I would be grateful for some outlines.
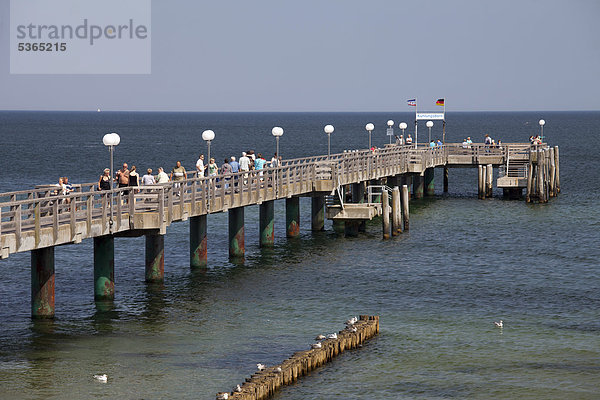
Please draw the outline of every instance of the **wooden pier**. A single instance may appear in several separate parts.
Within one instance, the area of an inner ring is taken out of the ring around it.
[[[213,177],[191,177],[180,184],[176,183],[98,191],[95,183],[78,185],[75,192],[68,195],[54,195],[56,188],[51,187],[0,194],[0,259],[18,252],[31,251],[32,291],[32,317],[50,318],[54,317],[54,246],[76,244],[87,238],[94,239],[94,295],[97,300],[112,300],[114,296],[114,238],[146,236],[146,281],[160,281],[164,279],[164,235],[171,223],[190,220],[190,265],[195,268],[207,266],[207,215],[224,211],[229,213],[229,253],[232,258],[242,258],[245,252],[244,225],[244,206],[259,205],[260,223],[260,246],[274,246],[274,200],[284,199],[286,203],[286,237],[299,236],[299,197],[312,197],[311,230],[323,230],[325,217],[334,220],[334,228],[352,236],[364,229],[364,221],[382,214],[383,238],[394,236],[409,228],[408,202],[410,197],[417,199],[434,194],[434,168],[444,168],[444,191],[448,190],[448,168],[479,168],[478,198],[491,197],[494,167],[499,170],[497,186],[504,189],[504,196],[519,197],[526,188],[526,200],[544,202],[560,192],[558,147],[512,143],[497,147],[481,144],[468,145],[449,144],[439,147],[390,145],[374,151],[364,150],[350,151],[333,155],[284,160],[280,167]]]

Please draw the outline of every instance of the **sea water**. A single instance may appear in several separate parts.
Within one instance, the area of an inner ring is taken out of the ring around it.
[[[545,205],[503,200],[498,189],[492,199],[478,200],[476,169],[450,169],[449,193],[442,194],[441,170],[436,170],[436,197],[411,201],[410,232],[383,242],[379,219],[367,224],[367,232],[354,239],[335,235],[329,221],[324,232],[310,232],[310,199],[301,199],[300,238],[285,239],[285,202],[275,204],[275,248],[259,249],[258,207],[245,207],[246,256],[244,264],[230,264],[227,254],[227,213],[208,216],[208,269],[193,272],[189,266],[189,227],[185,222],[170,225],[165,240],[165,284],[144,283],[144,237],[115,239],[115,303],[93,302],[93,241],[56,248],[56,318],[52,321],[30,320],[30,253],[15,254],[0,262],[0,399],[118,398],[127,399],[213,399],[217,391],[230,390],[256,370],[256,363],[277,364],[299,350],[308,349],[317,334],[339,331],[347,318],[359,314],[380,315],[381,334],[361,348],[347,353],[276,394],[275,399],[490,399],[598,399],[600,390],[600,180],[598,176],[600,112],[492,113],[447,113],[446,141],[459,143],[467,136],[480,143],[485,133],[504,142],[525,142],[539,132],[538,119],[545,118],[544,133],[549,144],[560,146],[561,194]],[[189,170],[206,147],[200,136],[204,128],[216,131],[211,151],[220,165],[224,158],[252,149],[270,159],[276,147],[270,128],[283,126],[279,152],[285,158],[327,154],[327,139],[322,126],[333,123],[332,152],[367,147],[366,122],[374,122],[373,141],[379,147],[390,141],[385,133],[387,119],[407,122],[414,137],[413,113],[120,113],[0,112],[0,192],[29,189],[39,184],[53,183],[66,174],[72,183],[96,181],[109,162],[109,151],[101,144],[104,133],[118,132],[122,140],[115,150],[115,164],[135,164],[140,172],[163,166],[168,173],[178,159]],[[91,376],[106,372],[109,382],[101,384]],[[419,142],[429,136],[424,124],[418,128]],[[431,135],[437,139],[443,135],[437,120]],[[492,323],[503,319],[502,330]]]

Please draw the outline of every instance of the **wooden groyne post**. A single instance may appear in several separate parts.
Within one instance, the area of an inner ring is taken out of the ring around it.
[[[280,387],[294,383],[301,377],[307,375],[313,370],[331,361],[346,350],[355,349],[379,333],[379,316],[361,315],[357,322],[338,332],[336,338],[323,340],[320,347],[296,352],[289,358],[280,364],[266,368],[254,374],[241,385],[239,391],[217,393],[216,398],[219,400],[223,399],[252,400],[262,400],[267,399],[275,393]]]

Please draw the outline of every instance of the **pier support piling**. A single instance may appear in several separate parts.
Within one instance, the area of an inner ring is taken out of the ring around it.
[[[554,149],[555,167],[555,180],[556,194],[560,193],[560,182],[559,161],[559,147],[555,145]]]
[[[434,184],[435,170],[434,168],[427,168],[425,171],[424,177],[425,195],[428,196],[434,196],[435,194],[435,188]]]
[[[244,216],[244,207],[237,207],[228,210],[229,254],[230,258],[243,258],[245,255],[245,239]]]
[[[299,229],[300,217],[300,198],[298,197],[286,198],[286,236],[289,238],[298,237],[300,233]]]
[[[401,199],[402,207],[403,229],[405,232],[409,230],[409,192],[408,185],[403,185],[402,188],[402,194]]]
[[[387,190],[383,188],[381,196],[382,216],[383,239],[390,239],[390,215],[389,198],[389,194]]]
[[[260,240],[260,247],[274,247],[274,200],[271,201],[266,201],[259,205],[259,218]]]
[[[422,199],[424,194],[424,178],[423,176],[419,174],[415,174],[412,178],[413,186],[413,198],[416,199]]]
[[[207,215],[201,215],[189,218],[190,238],[190,266],[193,268],[205,268],[207,265]]]
[[[486,168],[486,178],[485,185],[486,183],[485,190],[485,196],[490,198],[493,197],[493,166],[492,164],[488,164]]]
[[[311,227],[312,231],[324,231],[325,213],[325,200],[324,196],[315,196],[311,198]]]
[[[105,235],[107,236],[94,237],[94,299],[97,301],[110,301],[114,300],[115,287],[114,278],[114,235]]]
[[[395,186],[392,191],[392,230],[391,232],[392,236],[396,236],[402,232],[402,224],[401,201],[400,197],[401,197],[400,191],[398,186]]]
[[[32,318],[54,318],[55,310],[55,276],[54,253],[54,246],[38,249],[31,250],[31,314]]]
[[[446,193],[448,192],[448,187],[449,171],[448,167],[444,167],[443,172],[444,176],[443,177],[443,192]]]
[[[530,160],[530,163],[528,164],[527,177],[526,199],[526,202],[530,204],[532,196],[532,191],[533,185],[532,187],[533,181],[533,165]]]
[[[164,235],[156,233],[145,234],[145,278],[146,282],[160,282],[164,281]]]
[[[485,172],[486,167],[482,165],[478,165],[478,198],[481,199],[485,199],[485,186],[484,182],[485,182]]]

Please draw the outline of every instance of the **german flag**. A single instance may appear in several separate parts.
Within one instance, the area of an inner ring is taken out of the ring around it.
[[[438,99],[436,102],[436,105],[440,106],[444,106],[445,102],[444,104],[445,99],[444,98],[440,98],[442,99]]]

